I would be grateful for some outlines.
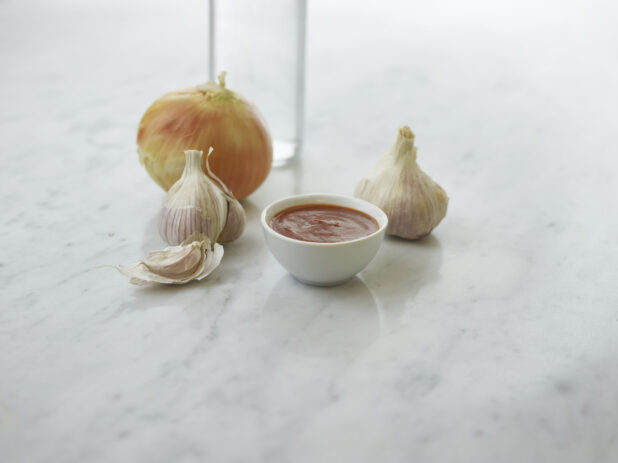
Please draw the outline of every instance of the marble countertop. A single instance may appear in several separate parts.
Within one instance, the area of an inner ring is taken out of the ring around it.
[[[135,144],[136,124],[151,100],[168,90],[206,78],[205,1],[161,2],[2,0],[0,6],[0,197],[2,204],[0,271],[0,462],[54,462],[614,462],[618,460],[618,200],[616,142],[618,134],[618,10],[611,2],[442,2],[411,7],[404,2],[309,2],[306,148],[298,166],[274,170],[263,186],[243,203],[249,216],[245,235],[227,248],[222,264],[207,280],[182,287],[137,288],[112,269],[94,269],[97,265],[129,263],[162,246],[154,221],[164,194],[138,163]],[[388,238],[371,264],[348,284],[332,288],[306,287],[288,276],[266,249],[258,222],[259,211],[270,201],[297,192],[349,193],[393,140],[398,126],[410,124],[417,134],[419,164],[445,188],[451,199],[447,217],[431,236],[417,243]]]

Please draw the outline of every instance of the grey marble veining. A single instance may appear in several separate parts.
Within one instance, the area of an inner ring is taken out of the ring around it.
[[[243,203],[249,219],[245,235],[226,249],[222,264],[207,280],[177,288],[136,288],[112,269],[95,266],[130,262],[163,245],[154,225],[163,194],[138,163],[135,147],[136,124],[150,101],[171,88],[203,80],[206,75],[205,2],[56,2],[0,0],[0,203],[0,462],[140,462],[615,462],[618,458],[618,232],[616,170],[618,53],[617,8],[609,2],[440,2],[435,5],[389,1],[370,6],[356,2],[312,2],[309,9],[307,138],[301,164],[272,172],[264,185]],[[416,242],[388,238],[371,264],[348,284],[332,288],[305,287],[286,274],[266,249],[257,220],[262,207],[281,196],[307,192],[348,193],[394,140],[398,125],[410,124],[417,135],[419,163],[451,196],[447,217],[429,238]]]

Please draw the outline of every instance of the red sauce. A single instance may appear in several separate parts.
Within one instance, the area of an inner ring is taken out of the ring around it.
[[[276,214],[271,220],[270,225],[273,230],[287,237],[303,241],[323,243],[330,243],[354,240],[374,233],[379,227],[377,221],[369,215],[358,210],[337,205],[323,204],[305,204],[288,208]]]

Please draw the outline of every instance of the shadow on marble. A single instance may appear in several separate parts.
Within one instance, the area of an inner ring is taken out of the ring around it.
[[[377,255],[367,268],[360,274],[375,297],[385,330],[390,326],[397,325],[405,321],[406,311],[410,304],[424,287],[436,283],[440,278],[440,270],[443,259],[443,252],[441,243],[435,236],[431,235],[417,241],[411,241],[393,237],[387,237]]]
[[[261,313],[258,329],[275,344],[297,355],[317,357],[352,358],[376,340],[380,333],[380,321],[374,296],[365,283],[356,276],[343,285],[332,287],[315,287],[302,284],[286,273],[272,288]]]
[[[162,249],[168,246],[168,245],[161,237],[158,230],[158,218],[159,212],[157,211],[148,222],[144,230],[144,234],[142,242],[142,246],[141,250],[143,255],[146,256],[153,250]]]
[[[259,222],[259,216],[261,212],[260,208],[250,199],[246,198],[240,201],[246,214],[247,224],[248,225],[252,224],[254,221]]]

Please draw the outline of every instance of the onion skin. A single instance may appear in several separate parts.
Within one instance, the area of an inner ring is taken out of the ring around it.
[[[258,188],[267,177],[272,165],[272,141],[263,118],[256,107],[235,93],[225,88],[222,78],[220,85],[212,82],[168,93],[159,98],[148,108],[140,121],[137,138],[139,157],[151,177],[166,191],[179,179],[183,172],[185,161],[184,151],[192,149],[207,152],[211,146],[214,150],[209,160],[211,170],[223,181],[237,199],[245,198]]]

